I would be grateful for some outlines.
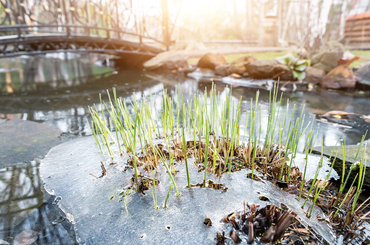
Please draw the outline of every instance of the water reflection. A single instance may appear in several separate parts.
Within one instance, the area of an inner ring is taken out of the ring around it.
[[[45,90],[49,91],[74,86],[76,86],[88,83],[94,76],[110,72],[112,70],[107,67],[99,67],[93,64],[99,59],[105,56],[64,53],[59,53],[55,54],[49,54],[45,56],[25,56],[14,58],[1,59],[0,62],[1,69],[0,70],[0,94],[15,94],[41,92]]]
[[[99,102],[99,93],[105,93],[106,89],[111,89],[115,87],[119,96],[126,97],[131,96],[133,92],[141,93],[145,90],[153,90],[154,93],[162,90],[162,86],[158,87],[159,82],[149,78],[138,72],[124,71],[118,73],[109,68],[100,68],[94,65],[95,58],[87,57],[82,58],[77,56],[67,59],[63,59],[59,57],[29,57],[22,59],[17,58],[13,59],[7,64],[3,61],[2,65],[12,67],[3,71],[0,75],[9,79],[0,79],[0,118],[20,118],[26,120],[41,122],[60,129],[65,132],[77,133],[82,135],[90,131],[86,126],[88,115],[88,107]]]
[[[76,239],[72,223],[67,220],[67,216],[60,210],[54,197],[44,194],[43,187],[39,174],[39,162],[31,161],[31,162],[0,169],[0,244],[4,241],[14,244],[73,244]],[[44,202],[47,197],[49,201]]]

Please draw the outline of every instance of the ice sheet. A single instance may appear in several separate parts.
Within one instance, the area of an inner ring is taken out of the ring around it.
[[[119,157],[117,165],[105,165],[108,172],[106,177],[97,179],[89,174],[101,175],[100,161],[110,162],[109,158],[99,153],[92,137],[84,137],[63,144],[53,148],[41,163],[41,176],[45,184],[46,191],[62,197],[61,206],[64,210],[74,216],[76,231],[82,244],[215,244],[216,232],[222,229],[220,221],[225,215],[240,208],[244,202],[259,204],[263,206],[268,203],[258,199],[262,195],[270,199],[270,203],[278,206],[282,203],[297,212],[302,222],[310,226],[328,241],[333,244],[336,239],[327,223],[317,221],[317,215],[325,216],[320,210],[315,208],[312,219],[307,219],[303,211],[293,195],[286,193],[270,183],[251,180],[246,177],[246,170],[223,175],[220,179],[207,176],[217,183],[222,183],[229,188],[227,192],[205,188],[186,188],[186,174],[183,162],[175,166],[180,171],[176,176],[176,180],[181,196],[176,198],[173,187],[168,203],[168,209],[154,210],[151,193],[147,190],[147,195],[135,194],[129,197],[127,205],[129,213],[127,215],[123,202],[119,202],[118,192],[122,192],[122,188],[130,184],[129,180],[133,174],[132,170],[123,171],[127,156]],[[168,176],[162,166],[155,177],[161,181],[157,188],[158,206],[163,206],[169,185]],[[191,184],[201,183],[205,172],[198,173],[194,164],[190,164]],[[214,225],[207,229],[203,223],[205,218],[210,218]],[[110,199],[114,196],[114,200]],[[166,227],[170,227],[169,231]]]

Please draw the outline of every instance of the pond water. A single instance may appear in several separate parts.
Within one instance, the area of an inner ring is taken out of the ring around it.
[[[171,96],[175,96],[179,83],[185,100],[190,100],[196,92],[203,93],[205,88],[210,89],[211,83],[205,79],[198,80],[180,75],[169,74],[165,75],[151,74],[141,71],[120,69],[112,67],[99,66],[106,57],[100,56],[83,56],[75,54],[56,54],[45,57],[23,57],[8,59],[0,59],[0,119],[8,119],[17,118],[42,123],[59,129],[71,138],[90,135],[90,129],[88,125],[90,118],[88,107],[99,103],[99,93],[102,93],[103,100],[107,100],[105,93],[114,87],[117,91],[118,96],[131,100],[135,91],[137,100],[154,94],[159,100],[164,88]],[[25,237],[30,240],[35,239],[37,244],[71,244],[76,243],[73,224],[66,222],[67,214],[58,209],[57,200],[44,192],[39,174],[39,160],[29,159],[29,162],[5,166],[0,162],[0,242],[19,240]],[[316,113],[322,113],[332,110],[339,110],[369,115],[370,100],[360,95],[351,95],[343,93],[316,90],[311,91],[285,92],[283,99],[290,99],[288,112],[292,112],[293,103],[297,106],[293,116],[298,117],[303,107],[307,123],[312,120]],[[217,82],[217,90],[222,94],[227,92],[226,86],[233,85],[232,94],[235,98],[242,98],[242,110],[249,111],[250,98],[255,98],[256,91],[260,90],[260,102],[262,119],[267,118],[267,108],[269,96],[269,92],[263,84],[269,81],[258,82],[264,86],[255,85],[249,81],[227,79]],[[346,138],[347,144],[357,144],[366,130],[370,127],[366,124],[359,124],[353,123],[348,126],[317,122],[325,147],[334,145],[338,137]],[[286,111],[286,102],[283,102],[282,112]],[[321,145],[318,140],[315,145]]]

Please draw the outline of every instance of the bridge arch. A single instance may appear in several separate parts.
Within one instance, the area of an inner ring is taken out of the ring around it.
[[[80,0],[31,0],[27,1],[21,0],[0,0],[0,57],[12,57],[22,55],[35,55],[56,52],[90,52],[111,54],[121,57],[134,57],[146,60],[169,48],[169,44],[159,40],[162,36],[162,31],[157,31],[158,37],[150,36],[148,31],[144,28],[132,28],[132,17],[127,6],[127,1],[113,0],[108,1]],[[119,13],[124,11],[126,15]]]

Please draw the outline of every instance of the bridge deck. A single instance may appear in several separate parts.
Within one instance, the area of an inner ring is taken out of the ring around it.
[[[55,52],[86,52],[105,53],[122,57],[129,55],[140,56],[141,60],[146,60],[163,51],[162,49],[144,44],[144,42],[152,41],[151,44],[162,45],[164,43],[153,38],[143,36],[136,34],[113,29],[99,27],[75,25],[40,25],[36,26],[20,25],[13,26],[4,26],[0,27],[0,57],[12,57],[22,55],[36,55]],[[82,32],[77,32],[77,30],[82,30]]]

